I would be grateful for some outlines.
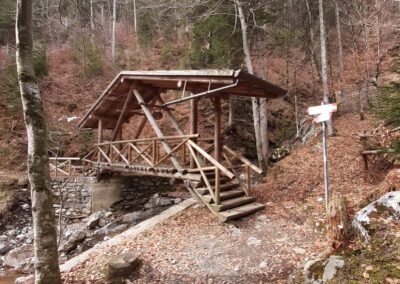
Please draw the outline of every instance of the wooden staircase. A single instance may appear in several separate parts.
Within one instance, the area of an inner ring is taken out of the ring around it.
[[[232,180],[227,177],[222,175],[220,179],[220,200],[219,204],[215,204],[214,200],[207,187],[203,177],[202,180],[196,187],[192,189],[196,195],[211,211],[215,215],[223,222],[244,217],[264,208],[266,205],[255,202],[255,198],[247,195],[243,185],[238,182],[236,178],[232,179]],[[207,179],[211,184],[215,184],[215,171],[206,172]],[[215,193],[215,188],[213,185],[212,189]]]

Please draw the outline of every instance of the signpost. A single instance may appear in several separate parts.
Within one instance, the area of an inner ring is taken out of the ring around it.
[[[322,123],[322,135],[323,153],[324,175],[324,183],[325,197],[325,201],[326,209],[328,209],[329,196],[328,181],[328,169],[327,154],[326,131],[326,121],[330,120],[332,116],[332,113],[337,111],[337,104],[327,104],[325,105],[323,104],[320,106],[309,107],[307,111],[307,115],[314,115],[314,121],[318,123]]]

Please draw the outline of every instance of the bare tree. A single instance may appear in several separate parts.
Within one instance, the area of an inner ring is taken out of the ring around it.
[[[320,30],[321,52],[321,71],[323,87],[323,100],[325,104],[329,104],[329,89],[328,82],[327,59],[327,53],[326,36],[326,32],[324,19],[323,0],[319,0],[319,14]],[[328,120],[327,125],[328,135],[331,136],[333,135],[333,129],[332,120]]]
[[[56,284],[61,283],[61,277],[58,263],[57,242],[57,236],[52,199],[47,148],[47,133],[43,107],[39,88],[36,82],[32,61],[32,0],[17,0],[16,39],[16,60],[20,90],[25,122],[27,130],[28,144],[28,174],[31,187],[35,261],[35,284],[52,283]]]
[[[266,160],[263,154],[263,146],[261,133],[260,120],[260,103],[258,98],[252,98],[252,106],[254,126],[256,143],[257,155],[259,165],[262,169],[266,169]],[[247,25],[242,6],[240,0],[235,0],[235,4],[237,8],[239,18],[241,25],[242,34],[243,50],[244,50],[245,62],[247,69],[250,74],[254,74],[251,58],[248,39],[247,34]]]
[[[112,41],[111,46],[112,44],[112,60],[114,64],[115,62],[115,43],[116,25],[116,0],[113,0],[113,8],[112,25]]]

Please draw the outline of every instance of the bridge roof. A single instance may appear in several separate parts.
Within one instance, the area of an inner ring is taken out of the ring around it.
[[[111,129],[116,125],[125,102],[128,93],[134,88],[140,91],[146,103],[150,103],[157,94],[161,95],[169,90],[181,91],[185,96],[172,102],[165,102],[164,106],[177,103],[196,98],[205,97],[214,97],[219,96],[226,99],[230,96],[237,96],[271,98],[275,98],[284,95],[287,91],[256,76],[250,74],[242,70],[224,69],[226,70],[167,70],[145,71],[123,71],[118,74],[92,106],[79,123],[79,128],[97,128],[99,118],[103,120],[104,128]],[[128,121],[133,115],[140,113],[141,106],[133,97],[129,103],[129,111],[124,114],[124,121]],[[194,95],[186,95],[186,92],[192,93]]]

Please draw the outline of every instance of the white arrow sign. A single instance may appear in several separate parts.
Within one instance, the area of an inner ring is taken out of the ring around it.
[[[309,115],[319,115],[325,113],[332,113],[337,111],[337,107],[336,103],[332,104],[329,104],[317,106],[311,107],[308,108],[307,113]]]

